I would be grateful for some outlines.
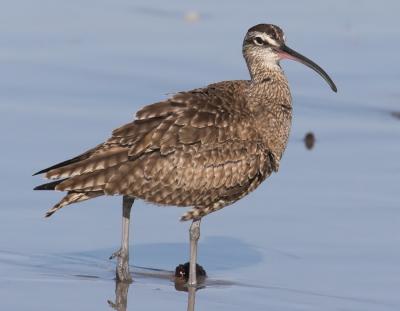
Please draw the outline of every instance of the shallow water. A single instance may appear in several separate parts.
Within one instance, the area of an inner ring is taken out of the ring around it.
[[[286,3],[258,1],[250,2],[204,1],[200,3],[148,1],[16,1],[4,4],[1,11],[0,44],[0,123],[2,152],[0,190],[0,299],[4,310],[111,310],[108,301],[115,301],[114,263],[106,258],[120,245],[120,198],[102,198],[69,207],[47,220],[42,219],[45,212],[61,195],[57,193],[32,192],[32,188],[43,180],[29,177],[34,171],[75,155],[105,139],[112,129],[130,120],[138,107],[165,98],[166,94],[229,79],[247,79],[248,73],[241,56],[241,40],[248,27],[260,22],[276,23],[286,30],[288,45],[316,61],[333,77],[340,91],[333,94],[324,81],[306,67],[290,62],[282,63],[291,85],[294,102],[294,120],[291,139],[279,172],[240,202],[208,217],[202,223],[199,262],[206,268],[209,278],[196,295],[196,310],[400,310],[400,206],[399,187],[400,123],[396,115],[400,109],[398,49],[400,45],[400,29],[397,16],[400,6],[396,1],[386,1],[384,6],[372,1],[335,1]],[[171,270],[188,259],[187,225],[178,222],[183,209],[155,207],[138,201],[133,209],[132,260],[135,279],[126,296],[128,310],[186,310],[188,293],[176,290]],[[312,151],[306,149],[302,140],[307,131],[315,133],[316,141]],[[197,16],[198,20],[188,21],[185,16]]]

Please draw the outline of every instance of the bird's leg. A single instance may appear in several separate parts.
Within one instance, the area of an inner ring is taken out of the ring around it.
[[[201,219],[195,219],[192,223],[189,230],[190,238],[190,257],[189,278],[188,285],[191,286],[196,286],[197,284],[196,268],[197,258],[197,248],[198,242],[200,235],[200,229]]]
[[[122,231],[122,235],[121,248],[117,252],[113,253],[110,259],[117,258],[116,277],[117,281],[125,282],[129,283],[132,282],[132,277],[129,270],[129,234],[130,214],[132,206],[134,202],[134,198],[127,196],[123,196],[123,204]]]

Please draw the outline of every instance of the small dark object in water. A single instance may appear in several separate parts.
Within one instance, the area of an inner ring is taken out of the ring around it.
[[[189,272],[190,264],[188,261],[187,263],[178,265],[175,270],[175,277],[178,278],[185,279],[183,280],[187,281],[189,277]],[[201,278],[205,278],[207,276],[206,272],[203,268],[203,267],[198,264],[196,264],[196,275]]]
[[[400,111],[392,111],[391,114],[393,117],[400,119]]]
[[[304,139],[305,145],[308,150],[309,150],[313,149],[315,142],[315,137],[313,133],[311,132],[309,132],[305,135]]]

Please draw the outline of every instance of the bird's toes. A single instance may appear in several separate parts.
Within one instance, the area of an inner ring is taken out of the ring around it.
[[[119,250],[113,253],[109,258],[111,260],[118,257],[121,257],[122,250],[120,248]]]

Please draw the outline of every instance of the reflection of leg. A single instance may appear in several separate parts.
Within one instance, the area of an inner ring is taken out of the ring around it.
[[[189,276],[189,280],[188,285],[193,286],[197,285],[196,269],[197,257],[197,248],[198,242],[200,235],[200,227],[201,219],[196,219],[198,220],[193,220],[189,231],[190,235],[190,263]]]
[[[115,296],[116,294],[115,303],[111,302],[113,301],[108,300],[108,304],[114,309],[118,311],[126,311],[127,309],[127,299],[129,287],[130,284],[125,282],[121,282],[117,280],[116,283]]]
[[[188,304],[187,311],[194,311],[195,301],[195,297],[197,288],[193,286],[189,286],[188,289]]]
[[[129,197],[127,196],[123,196],[123,208],[122,231],[122,235],[121,248],[110,257],[110,259],[117,257],[116,277],[118,281],[124,282],[128,282],[128,283],[132,282],[132,277],[129,271],[129,232],[130,216],[131,208],[134,202],[134,198]]]

